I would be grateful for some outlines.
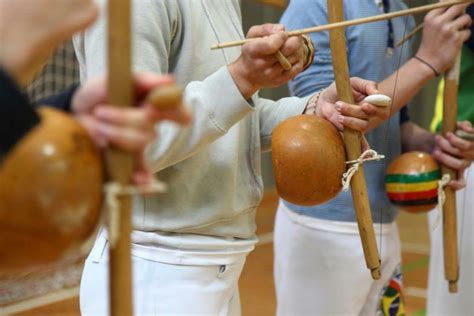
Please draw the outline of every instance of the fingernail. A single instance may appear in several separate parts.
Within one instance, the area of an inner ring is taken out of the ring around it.
[[[345,122],[344,121],[344,116],[340,115],[337,117],[337,121],[341,123]]]
[[[280,24],[276,24],[278,25],[274,25],[273,30],[275,32],[276,32],[284,30],[284,26]]]
[[[343,110],[342,109],[342,105],[343,106],[342,102],[339,101],[335,103],[335,108],[339,111]]]

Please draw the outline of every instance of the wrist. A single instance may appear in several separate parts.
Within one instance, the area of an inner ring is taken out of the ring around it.
[[[320,91],[314,94],[309,100],[307,104],[303,113],[303,114],[314,115],[318,115],[318,111],[319,103],[320,98],[323,91],[324,90],[320,90]]]
[[[423,50],[418,50],[418,51],[414,56],[413,58],[419,63],[432,72],[435,77],[439,76],[442,72],[444,68],[443,67],[440,63],[439,61],[439,57],[432,57],[432,55],[428,53],[427,53]]]
[[[243,97],[247,100],[251,98],[253,94],[255,94],[260,88],[259,86],[253,83],[249,77],[248,73],[244,67],[240,64],[240,59],[233,63],[228,66],[228,70],[233,80]]]

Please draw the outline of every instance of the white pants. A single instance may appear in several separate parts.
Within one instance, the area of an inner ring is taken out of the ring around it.
[[[238,280],[244,264],[245,256],[241,262],[229,265],[180,265],[168,264],[132,257],[134,306],[134,315],[240,315],[240,303],[238,285]],[[104,237],[100,236],[86,262],[81,283],[80,298],[81,315],[92,316],[109,315],[108,268],[108,249],[107,242]]]
[[[474,168],[470,167],[466,173],[467,187],[456,194],[457,206],[458,238],[460,272],[458,284],[458,293],[454,294],[449,293],[448,288],[448,284],[444,276],[443,242],[442,235],[442,223],[437,210],[432,211],[429,216],[431,230],[431,252],[428,287],[427,310],[427,315],[434,316],[461,316],[474,315],[474,262],[473,258],[474,248],[474,233],[473,229],[474,223]]]
[[[274,268],[277,300],[277,313],[284,316],[295,315],[362,315],[367,316],[379,314],[378,310],[387,284],[391,281],[401,287],[401,275],[399,268],[401,260],[400,255],[400,245],[397,227],[395,223],[383,225],[381,280],[374,281],[365,265],[364,256],[356,223],[327,221],[311,218],[297,214],[288,210],[284,204],[280,203],[277,213],[274,244],[275,256],[275,264]],[[375,225],[377,236],[380,230],[380,226]],[[398,302],[393,299],[392,303],[398,306]]]

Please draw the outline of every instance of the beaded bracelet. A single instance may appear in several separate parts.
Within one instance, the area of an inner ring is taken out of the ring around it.
[[[324,88],[313,95],[309,100],[307,104],[303,113],[305,114],[309,114],[316,115],[317,113],[318,102],[321,95],[324,90]]]

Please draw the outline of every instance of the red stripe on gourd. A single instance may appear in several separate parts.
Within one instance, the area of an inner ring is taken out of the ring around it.
[[[390,200],[398,201],[405,200],[413,200],[426,199],[430,199],[436,197],[438,193],[438,189],[431,189],[433,190],[426,191],[410,192],[396,193],[392,192],[388,192],[388,196]]]

